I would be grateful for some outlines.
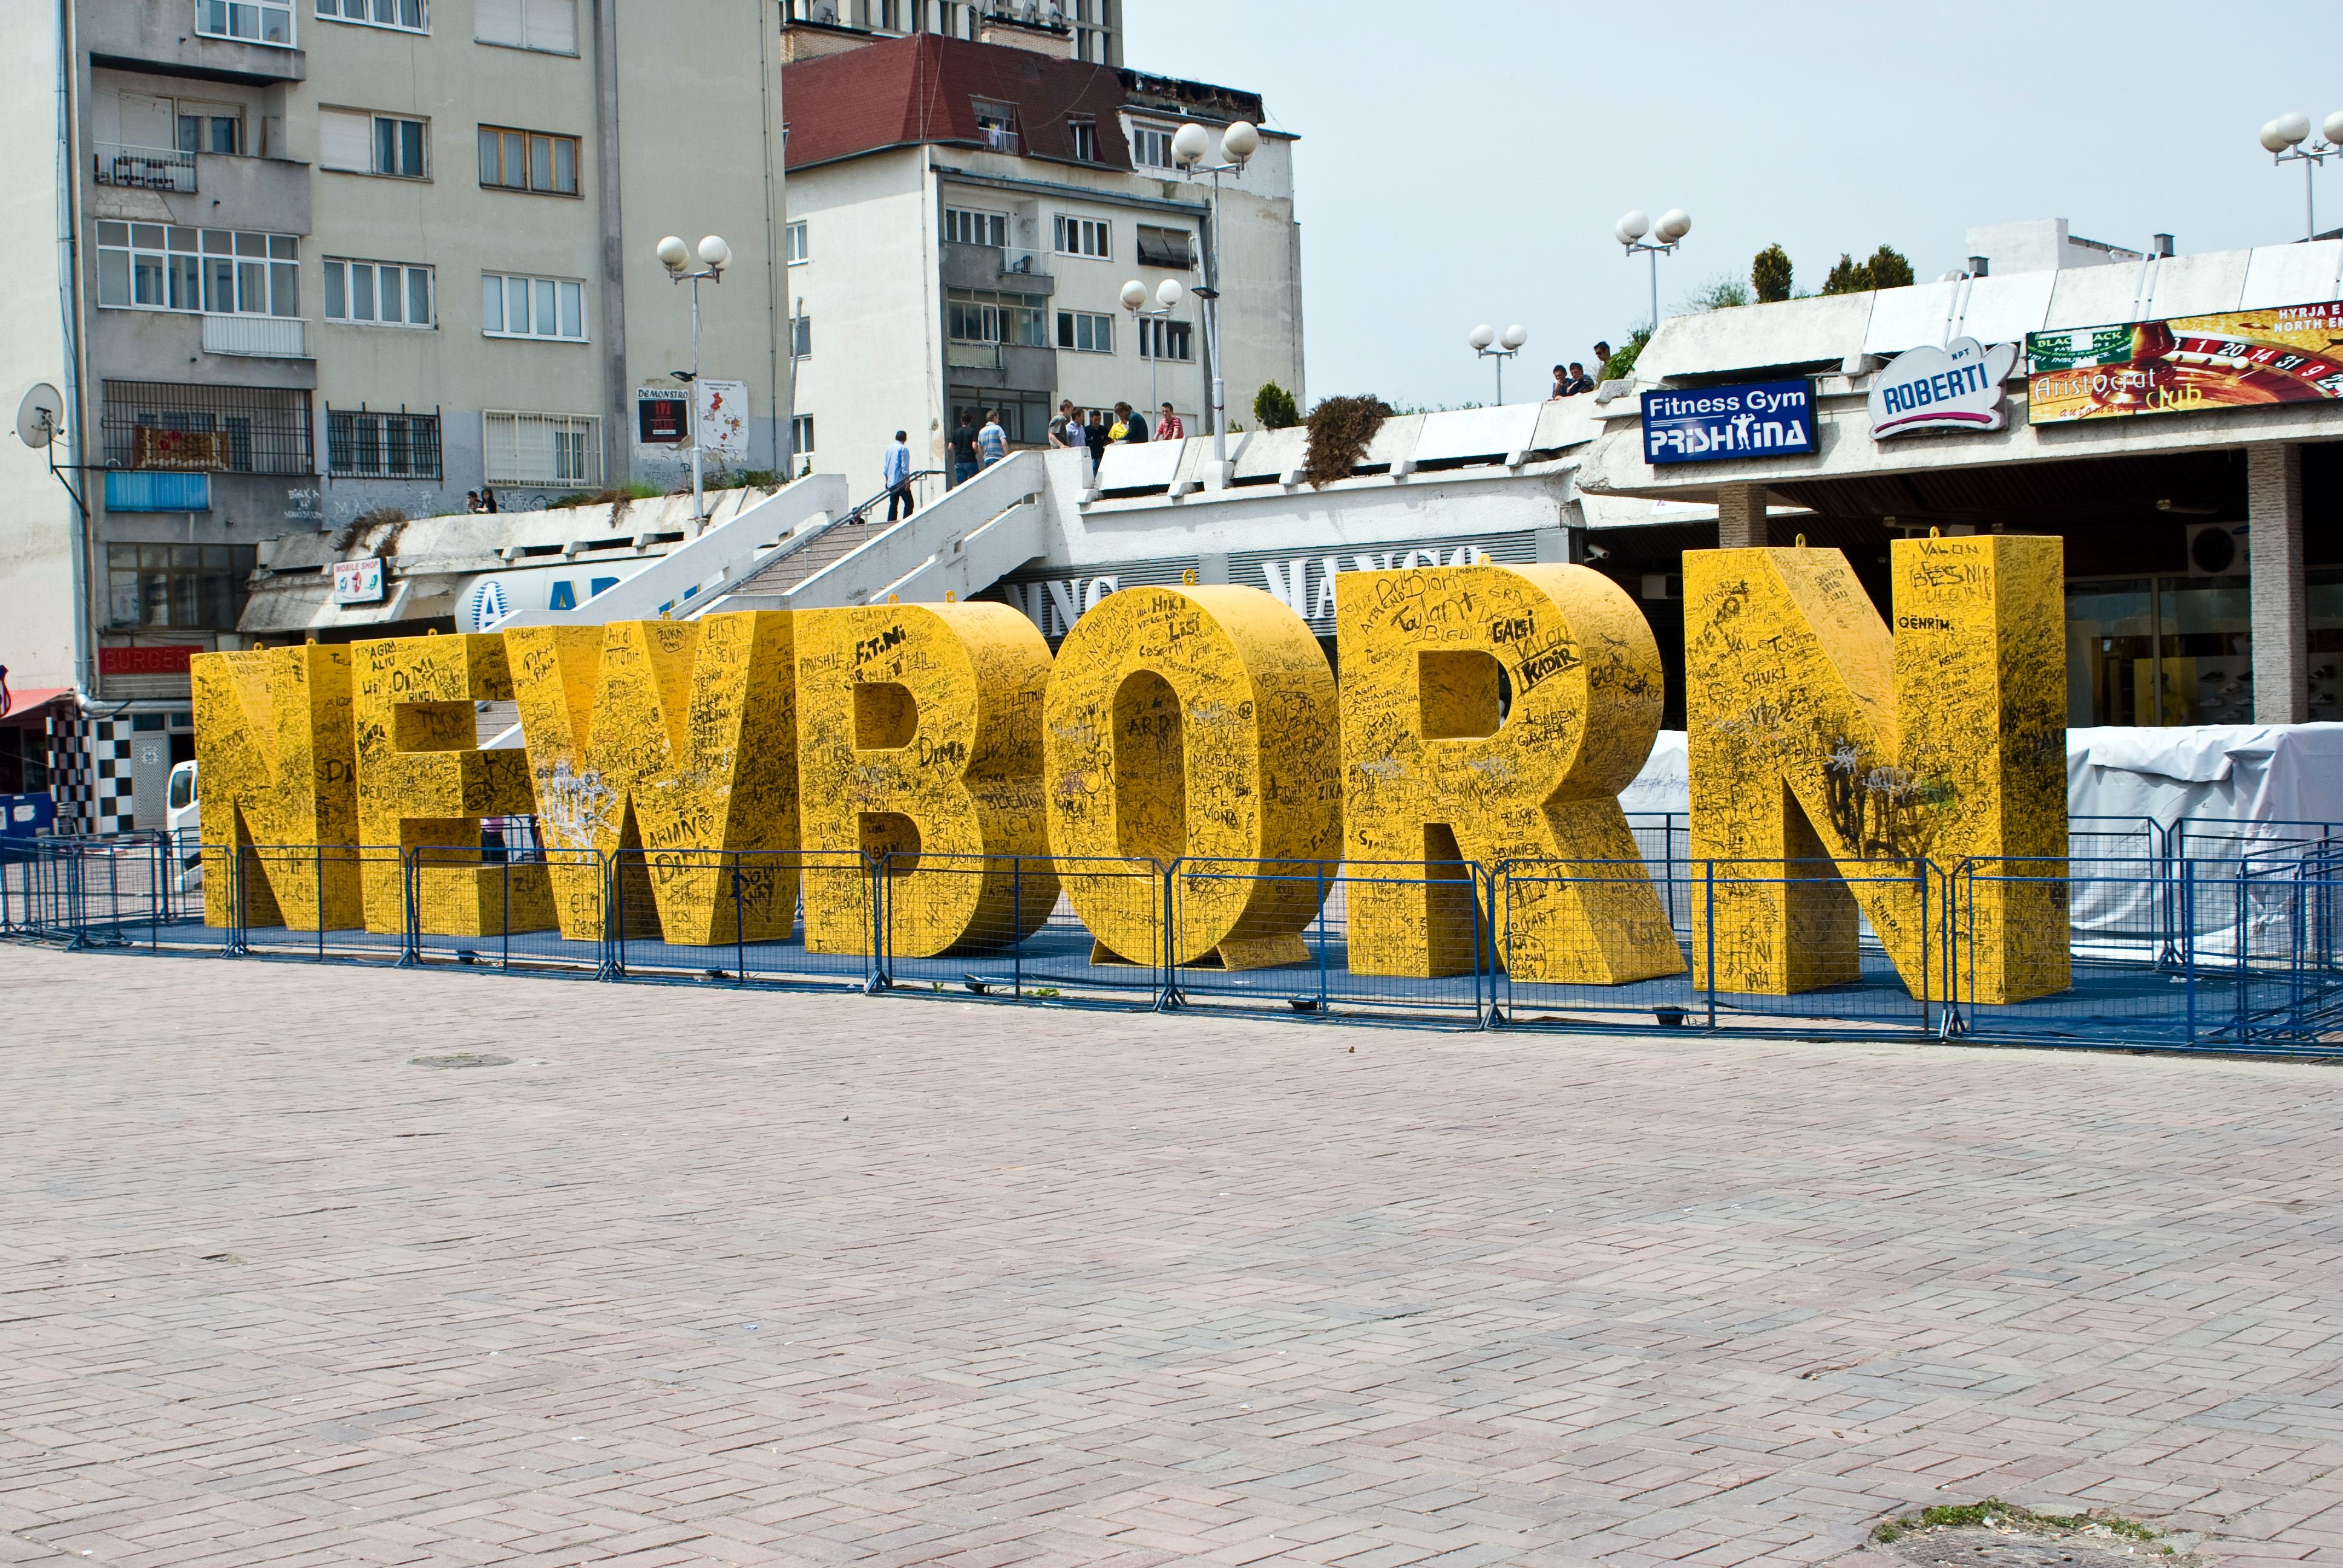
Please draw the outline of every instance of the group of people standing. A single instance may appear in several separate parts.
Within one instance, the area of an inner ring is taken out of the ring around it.
[[[1554,380],[1553,398],[1560,398],[1594,392],[1607,370],[1611,349],[1607,342],[1597,342],[1594,349],[1597,364],[1595,374],[1590,377],[1582,362],[1571,362],[1566,366],[1557,365],[1553,367]]]
[[[1047,443],[1052,448],[1087,449],[1095,462],[1110,443],[1184,438],[1184,424],[1170,401],[1161,404],[1151,430],[1146,417],[1126,403],[1084,411],[1064,399],[1048,426]],[[975,410],[962,410],[948,439],[952,487],[969,481],[982,468],[1005,458],[1010,442],[998,407],[984,409],[980,426]],[[883,478],[889,499],[888,522],[914,510],[911,485],[911,458],[906,432],[898,429],[883,457]]]
[[[1085,413],[1065,399],[1050,423],[1046,438],[1052,448],[1086,448],[1095,461],[1108,444],[1184,438],[1184,426],[1170,402],[1161,403],[1151,432],[1145,416],[1125,403],[1115,404],[1111,410],[1091,408]]]

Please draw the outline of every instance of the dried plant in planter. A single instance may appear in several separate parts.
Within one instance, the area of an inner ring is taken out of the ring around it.
[[[1371,396],[1327,398],[1314,406],[1307,418],[1308,437],[1303,475],[1314,489],[1348,477],[1363,458],[1375,435],[1393,410],[1378,397]]]

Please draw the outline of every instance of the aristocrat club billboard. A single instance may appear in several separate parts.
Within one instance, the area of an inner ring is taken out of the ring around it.
[[[2087,418],[2193,412],[2222,407],[2343,399],[2343,302],[2327,302],[2153,321],[2028,333],[2029,423],[2040,425]]]

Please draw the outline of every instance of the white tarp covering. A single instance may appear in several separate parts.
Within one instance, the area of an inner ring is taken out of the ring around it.
[[[2152,819],[2167,829],[2182,819],[2255,825],[2253,837],[2282,840],[2302,836],[2287,823],[2343,823],[2343,722],[2277,727],[2217,726],[2072,729],[2067,731],[2068,812],[2073,819]],[[1689,812],[1686,733],[1662,729],[1641,772],[1619,797],[1627,813]]]
[[[2288,846],[2343,831],[2343,722],[2277,727],[2246,726],[2070,729],[2066,733],[2071,874],[2070,919],[2077,937],[2119,942],[2177,933],[2175,890],[2158,863],[2166,846],[2206,865],[2207,892],[2197,909],[2197,935],[2217,949],[2236,923],[2236,867],[2219,865],[2250,855],[2283,854]],[[1661,730],[1644,769],[1620,797],[1649,859],[1667,852],[1656,814],[1690,812],[1685,733]],[[1680,859],[1687,851],[1681,821],[1671,849]],[[2255,895],[2252,925],[2263,924]]]

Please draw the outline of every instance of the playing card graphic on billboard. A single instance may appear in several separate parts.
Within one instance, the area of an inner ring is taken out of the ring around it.
[[[2194,412],[2215,408],[2343,399],[2343,302],[2327,302],[2137,323],[2037,332],[2027,335],[2029,422],[2039,424],[2097,417]]]

